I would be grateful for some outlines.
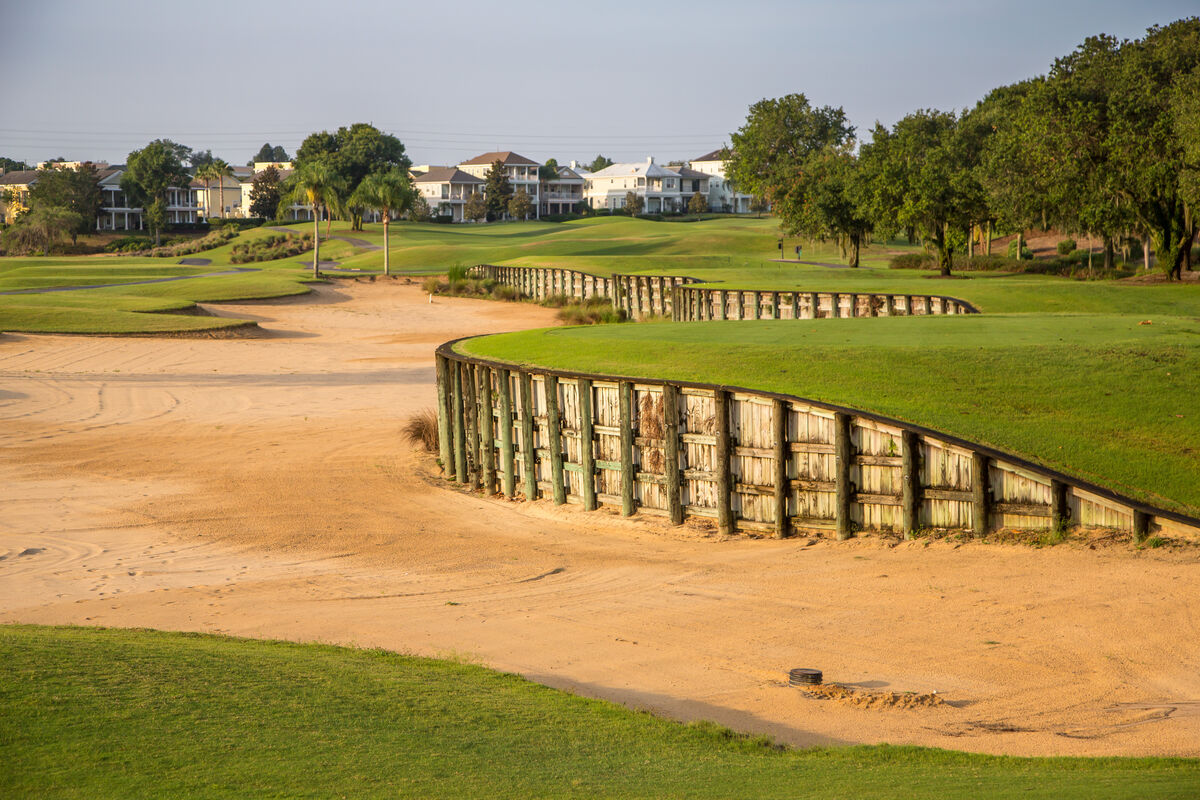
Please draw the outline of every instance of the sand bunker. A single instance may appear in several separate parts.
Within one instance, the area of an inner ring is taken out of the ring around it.
[[[1194,551],[918,542],[726,539],[700,527],[672,528],[659,520],[478,497],[443,485],[430,456],[407,447],[400,432],[407,415],[435,403],[433,347],[457,336],[553,324],[553,311],[529,305],[428,297],[418,286],[383,280],[324,287],[309,298],[208,307],[215,313],[254,320],[270,337],[245,339],[153,339],[7,335],[0,338],[0,621],[136,626],[351,644],[466,658],[553,685],[686,719],[703,718],[801,745],[884,741],[1013,754],[1200,754],[1200,720],[1193,689],[1200,666],[1199,558]],[[816,702],[778,679],[797,663],[820,668],[854,691],[831,702]],[[909,709],[903,690],[946,701]]]

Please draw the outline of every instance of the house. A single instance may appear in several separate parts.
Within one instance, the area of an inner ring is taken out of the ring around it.
[[[455,167],[421,165],[425,168],[419,172],[416,167],[412,172],[412,179],[418,195],[423,198],[435,215],[444,217],[449,216],[453,222],[461,222],[465,221],[464,210],[465,204],[471,195],[482,192],[485,181],[481,178]]]
[[[120,180],[125,171],[124,165],[115,165],[99,170],[98,178],[103,197],[96,225],[97,230],[141,230],[146,228],[142,207],[134,206],[120,186]],[[171,224],[193,224],[197,222],[201,208],[199,193],[203,190],[203,184],[193,181],[186,187],[168,187],[166,194],[166,223]]]
[[[688,165],[689,169],[709,175],[708,201],[710,210],[717,212],[734,213],[749,213],[752,196],[738,192],[728,180],[726,176],[726,165],[729,155],[728,149],[721,148],[691,160]]]
[[[556,175],[543,181],[541,188],[541,214],[572,214],[583,200],[584,177],[576,170],[570,167],[561,166],[557,168]]]
[[[252,216],[250,210],[252,201],[251,196],[254,180],[269,167],[275,167],[279,175],[282,184],[293,172],[293,162],[255,162],[247,177],[239,177],[238,185],[240,196],[239,216],[246,217]],[[285,207],[282,218],[291,221],[311,221],[313,216],[311,206],[293,203]]]
[[[5,224],[11,224],[15,219],[17,215],[28,210],[29,189],[36,182],[37,170],[15,170],[0,174],[0,220]]]
[[[584,198],[591,208],[613,210],[625,208],[627,193],[632,192],[643,198],[643,213],[678,213],[683,207],[681,188],[682,178],[679,173],[656,164],[652,156],[644,162],[613,164],[606,168],[587,175],[584,179]]]
[[[197,199],[200,206],[199,214],[201,219],[213,217],[248,217],[249,199],[249,190],[256,172],[255,168],[243,166],[230,167],[234,175],[225,177],[223,192],[220,181],[209,181],[207,188],[203,180],[193,180],[191,187],[197,190]]]
[[[680,197],[683,210],[687,209],[692,197],[697,194],[703,195],[707,203],[710,192],[710,175],[686,166],[671,166],[671,170],[680,175]]]
[[[459,164],[458,169],[480,179],[484,178],[494,162],[499,161],[514,192],[524,190],[529,197],[536,216],[540,218],[541,206],[540,180],[538,171],[541,164],[511,151],[496,151],[482,154]]]

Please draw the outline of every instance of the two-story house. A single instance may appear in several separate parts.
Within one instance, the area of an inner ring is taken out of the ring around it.
[[[559,166],[554,177],[543,180],[541,190],[542,203],[541,214],[566,214],[573,213],[579,204],[583,202],[584,177],[577,170],[564,166]]]
[[[498,151],[482,154],[459,164],[459,169],[477,178],[484,179],[492,164],[499,161],[514,192],[524,190],[530,199],[535,216],[540,218],[541,206],[540,180],[538,170],[541,164],[511,151]]]
[[[141,230],[145,228],[144,209],[133,202],[120,187],[120,180],[125,171],[124,165],[115,165],[99,171],[98,179],[102,194],[101,208],[97,218],[96,230]],[[166,192],[166,223],[171,224],[193,224],[198,221],[201,210],[200,192],[204,189],[203,183],[192,181],[187,187],[169,187]]]
[[[682,210],[681,177],[679,173],[656,164],[652,156],[644,162],[614,164],[585,176],[584,193],[586,202],[594,209],[617,210],[625,207],[628,192],[632,192],[643,198],[643,213],[674,213]]]
[[[709,175],[708,200],[710,210],[717,212],[732,213],[749,213],[752,196],[738,192],[726,177],[726,163],[730,154],[727,149],[723,148],[708,153],[690,161],[688,165],[691,169]]]
[[[450,216],[453,222],[464,222],[464,206],[471,195],[482,192],[485,183],[483,179],[456,167],[423,165],[419,167],[414,167],[411,172],[413,183],[418,195],[424,199],[433,213],[439,216]]]
[[[37,181],[37,170],[14,170],[0,174],[0,220],[5,224],[11,224],[18,214],[28,210],[29,192],[32,185]]]

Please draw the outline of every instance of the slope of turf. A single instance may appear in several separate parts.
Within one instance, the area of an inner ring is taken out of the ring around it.
[[[1200,762],[1180,759],[1105,759],[992,757],[918,748],[877,746],[791,751],[707,724],[681,725],[600,701],[584,699],[470,665],[343,648],[144,631],[4,626],[0,628],[0,795],[9,798],[305,797],[573,797],[938,798],[1193,798],[1200,792]]]
[[[1096,315],[980,315],[974,316],[739,322],[666,323],[553,329],[492,336],[459,343],[460,350],[480,356],[571,370],[727,384],[782,392],[878,413],[983,443],[1164,507],[1200,517],[1200,412],[1200,320],[1188,316],[1158,317],[1148,326],[1140,316]]]

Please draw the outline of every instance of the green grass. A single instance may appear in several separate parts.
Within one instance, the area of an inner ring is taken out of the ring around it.
[[[1190,316],[1156,317],[1152,325],[1140,325],[1141,315],[980,315],[974,316],[739,322],[665,323],[542,330],[492,336],[460,343],[462,351],[490,358],[589,372],[719,383],[787,393],[875,412],[986,444],[1169,509],[1200,516],[1200,320]]]
[[[573,797],[938,798],[1194,798],[1200,790],[1200,762],[1185,759],[1055,758],[1036,759],[986,756],[911,747],[867,746],[795,751],[708,724],[682,725],[601,701],[585,699],[463,663],[413,658],[387,652],[144,631],[4,626],[0,628],[0,795],[11,798],[272,797]]]

